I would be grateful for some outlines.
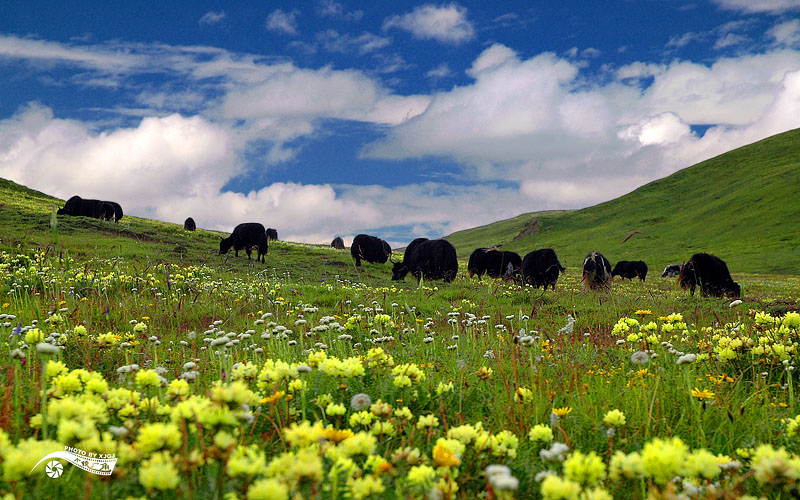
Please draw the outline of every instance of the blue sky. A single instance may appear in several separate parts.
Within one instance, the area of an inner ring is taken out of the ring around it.
[[[0,175],[63,198],[73,195],[119,200],[127,213],[178,222],[192,215],[200,227],[228,230],[241,221],[257,221],[278,229],[282,239],[327,243],[335,236],[370,232],[401,246],[417,236],[435,237],[535,210],[584,207],[619,196],[647,182],[726,151],[800,125],[800,0],[617,1],[613,2],[458,2],[442,3],[317,1],[301,2],[236,2],[174,1],[143,9],[138,2],[4,1],[0,7]]]

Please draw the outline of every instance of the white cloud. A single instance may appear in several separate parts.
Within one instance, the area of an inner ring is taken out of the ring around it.
[[[795,19],[787,21],[780,22],[767,31],[766,35],[773,40],[775,45],[787,47],[795,47],[800,46],[800,20]]]
[[[789,11],[800,10],[800,0],[713,0],[716,4],[725,9],[734,10],[749,13],[765,13],[778,14]]]
[[[516,59],[516,52],[502,44],[494,44],[486,49],[476,58],[471,67],[467,72],[468,75],[474,77],[483,70],[494,68],[511,59]]]
[[[456,44],[464,42],[473,38],[475,34],[474,26],[467,18],[467,9],[454,3],[440,7],[428,4],[415,8],[412,12],[402,15],[393,16],[385,21],[383,26],[384,30],[392,28],[399,28],[410,32],[417,38],[427,40],[435,40],[443,43]]]
[[[787,72],[800,67],[800,52],[779,50],[762,54],[720,59],[709,66],[685,61],[676,61],[662,68],[649,66],[644,69],[638,64],[632,68],[622,67],[617,74],[626,75],[641,73],[654,75],[653,83],[643,91],[641,99],[624,114],[629,122],[636,122],[647,116],[653,116],[666,111],[672,112],[689,124],[716,124],[743,125],[753,122],[766,111]]]
[[[343,19],[350,21],[357,22],[363,17],[364,13],[362,10],[346,11],[341,3],[330,0],[322,0],[319,10],[320,16],[325,16]]]
[[[717,39],[714,45],[714,49],[720,49],[742,44],[748,40],[748,38],[744,36],[733,33],[728,33],[723,36]]]
[[[646,119],[641,122],[630,126],[620,131],[619,136],[625,139],[633,139],[638,141],[642,145],[660,145],[669,144],[677,142],[691,134],[691,128],[674,113],[666,112],[659,115]]]
[[[77,194],[87,198],[113,199],[122,202],[135,213],[151,213],[158,203],[200,196],[220,187],[238,172],[230,133],[198,117],[185,118],[178,115],[143,119],[137,127],[96,133],[79,122],[54,118],[50,109],[31,104],[10,118],[0,121],[0,133],[3,137],[0,147],[0,176],[64,198]]]
[[[452,71],[449,66],[446,62],[445,62],[432,69],[426,72],[426,76],[430,78],[443,78],[452,75]]]
[[[378,50],[390,44],[390,39],[366,32],[358,36],[354,36],[347,34],[341,34],[334,30],[328,30],[318,34],[316,38],[323,46],[327,51],[344,52],[357,52],[362,55]]]
[[[0,58],[17,59],[22,59],[30,61],[69,64],[111,72],[120,71],[131,71],[135,69],[144,67],[146,63],[146,57],[138,54],[134,54],[121,48],[117,50],[112,46],[77,46],[28,38],[22,38],[11,35],[0,35]]]
[[[277,9],[268,16],[266,22],[266,26],[270,31],[274,31],[290,35],[298,35],[297,24],[297,18],[300,13],[296,8],[288,12],[281,9]]]
[[[220,22],[225,19],[226,15],[224,11],[217,12],[213,11],[209,11],[202,16],[198,22],[201,25],[211,25],[216,24]]]
[[[692,42],[702,38],[702,35],[692,32],[688,32],[680,35],[675,35],[670,38],[666,45],[668,47],[683,47],[687,45]]]
[[[229,92],[222,101],[221,115],[230,119],[255,119],[284,116],[299,119],[314,119],[319,117],[336,118],[392,124],[396,124],[422,111],[427,103],[427,98],[420,96],[392,96],[376,81],[357,71],[337,71],[326,68],[321,70],[304,70],[291,67],[282,72],[276,72],[264,81],[254,86],[241,86]]]

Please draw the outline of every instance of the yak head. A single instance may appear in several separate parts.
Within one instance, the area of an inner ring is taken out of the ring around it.
[[[393,262],[392,276],[391,280],[396,281],[403,280],[408,273],[409,269],[407,265],[403,262]]]
[[[221,238],[219,249],[219,254],[226,254],[230,249],[233,245],[232,240],[232,238],[226,238],[228,239]]]

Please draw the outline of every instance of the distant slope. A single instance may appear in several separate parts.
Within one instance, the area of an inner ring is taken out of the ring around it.
[[[456,246],[460,257],[467,256],[476,247],[504,244],[503,248],[524,254],[535,248],[553,247],[566,267],[580,266],[586,253],[591,250],[601,251],[614,263],[619,260],[646,260],[652,274],[659,273],[666,264],[683,262],[698,250],[713,253],[724,259],[733,272],[800,274],[800,129],[796,129],[723,154],[641,187],[622,197],[581,210],[529,213],[488,225],[454,233],[446,238]],[[529,233],[514,239],[530,222]],[[634,230],[639,232],[623,243]]]

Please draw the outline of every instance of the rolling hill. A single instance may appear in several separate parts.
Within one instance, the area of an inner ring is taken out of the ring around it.
[[[679,171],[665,178],[652,182],[616,199],[580,210],[534,212],[445,236],[457,248],[459,257],[466,257],[476,247],[503,244],[503,249],[516,251],[522,255],[534,249],[553,247],[566,267],[578,267],[589,250],[600,250],[613,263],[619,260],[646,260],[653,275],[667,264],[685,262],[694,252],[705,251],[723,258],[733,272],[800,274],[800,129],[795,129],[734,150]],[[639,232],[625,241],[635,231]]]

